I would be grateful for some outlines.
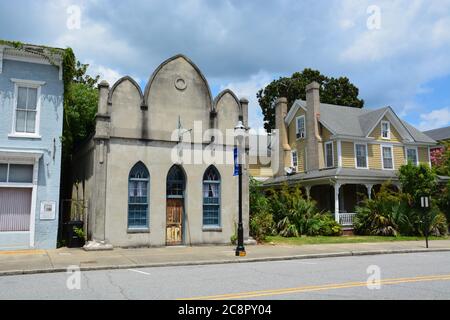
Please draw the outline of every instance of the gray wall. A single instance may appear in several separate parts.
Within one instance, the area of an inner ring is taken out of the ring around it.
[[[241,104],[231,91],[227,90],[218,95],[216,99],[212,99],[208,83],[196,65],[180,54],[163,62],[156,70],[150,78],[143,93],[133,78],[124,77],[110,88],[104,82],[100,87],[99,114],[97,118],[97,130],[89,148],[84,148],[84,155],[75,163],[77,180],[85,181],[84,197],[89,200],[90,224],[90,233],[93,239],[107,241],[116,246],[164,246],[166,239],[166,176],[173,163],[172,156],[178,138],[172,134],[178,128],[179,119],[184,130],[194,129],[194,122],[200,121],[202,130],[191,136],[189,147],[198,150],[208,150],[213,145],[217,151],[223,150],[223,155],[229,162],[215,164],[221,176],[221,228],[217,230],[204,230],[202,223],[202,208],[203,204],[202,187],[203,174],[211,162],[181,164],[187,175],[185,202],[184,244],[192,244],[229,243],[238,220],[238,178],[233,175],[233,140],[228,140],[228,144],[217,140],[211,145],[211,134],[205,134],[206,129],[219,128],[225,137],[225,129],[231,129],[231,134],[240,117],[247,121],[247,107],[242,108]],[[150,232],[132,233],[127,232],[128,198],[128,179],[131,168],[141,160],[150,172],[149,220]],[[245,167],[244,174],[243,208],[245,234],[248,238],[248,175]]]

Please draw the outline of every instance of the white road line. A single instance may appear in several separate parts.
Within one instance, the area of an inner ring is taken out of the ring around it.
[[[126,270],[132,271],[137,273],[146,274],[144,275],[149,275],[151,274],[143,271],[132,269],[128,269]]]

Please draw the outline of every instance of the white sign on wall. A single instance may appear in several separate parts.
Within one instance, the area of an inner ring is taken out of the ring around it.
[[[40,208],[40,220],[54,220],[56,217],[56,202],[54,201],[41,201]]]

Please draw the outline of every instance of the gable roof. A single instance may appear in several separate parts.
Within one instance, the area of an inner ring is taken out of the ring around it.
[[[422,133],[433,139],[439,141],[443,140],[447,140],[450,139],[450,126],[446,127],[431,130],[425,131]]]
[[[356,108],[345,106],[320,103],[320,117],[319,122],[334,134],[332,135],[359,138],[368,138],[369,135],[384,116],[388,117],[401,136],[408,142],[414,142],[430,144],[435,144],[435,141],[404,121],[400,119],[390,107],[386,107],[377,109],[372,109]],[[285,118],[286,125],[290,123],[300,107],[306,111],[306,101],[302,100],[296,100]]]

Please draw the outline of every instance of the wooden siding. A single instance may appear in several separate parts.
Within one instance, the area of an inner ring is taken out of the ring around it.
[[[342,162],[342,166],[345,167],[350,168],[354,168],[355,166],[354,144],[353,142],[342,141],[341,144]]]
[[[301,115],[305,115],[305,122],[306,120],[306,114],[304,110],[300,108],[295,115],[292,121],[289,125],[287,129],[288,137],[288,142],[292,150],[297,150],[297,157],[298,161],[297,172],[305,172],[305,155],[306,139],[301,139],[297,140],[296,135],[296,117]],[[287,166],[291,166],[291,158],[285,160]],[[305,127],[306,129],[306,122]]]
[[[322,132],[321,139],[322,137],[324,151],[323,152],[324,157],[325,157],[325,143],[329,142],[331,138],[332,134],[330,131],[323,126],[322,127]],[[337,142],[335,141],[333,141],[333,155],[334,159],[333,166],[336,167],[338,166],[338,161],[337,146]],[[325,159],[324,159],[324,163],[326,163]]]
[[[381,155],[381,148],[379,144],[368,144],[368,151],[369,165],[369,169],[376,169],[381,170],[382,168]]]
[[[394,145],[393,148],[394,164],[394,168],[397,170],[403,165],[406,163],[405,158],[404,148],[405,147],[401,146]]]
[[[383,117],[383,119],[376,125],[374,129],[369,135],[369,137],[372,137],[376,139],[374,140],[385,142],[401,142],[402,140],[401,136],[400,135],[391,122],[385,117]],[[381,136],[381,121],[386,121],[390,122],[390,129],[391,133],[390,135],[390,139],[383,139]]]
[[[271,167],[263,167],[256,165],[250,165],[249,170],[249,174],[253,177],[272,177],[273,175],[273,173]]]

